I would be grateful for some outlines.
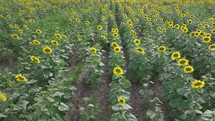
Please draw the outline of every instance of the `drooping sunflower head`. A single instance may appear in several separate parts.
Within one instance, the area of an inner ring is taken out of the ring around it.
[[[33,40],[33,44],[36,45],[40,45],[40,41],[37,40]]]
[[[134,41],[133,41],[135,45],[139,45],[140,44],[140,40],[138,39],[134,39]]]
[[[215,51],[215,44],[211,44],[213,45],[209,45],[208,49],[212,51]]]
[[[43,52],[46,54],[51,54],[52,53],[52,49],[50,47],[46,46],[43,48]]]
[[[168,49],[164,46],[161,46],[157,48],[157,51],[160,52],[166,52],[167,50]]]
[[[126,102],[124,98],[120,97],[119,99],[118,97],[118,103],[121,104],[125,104]]]
[[[26,83],[27,81],[26,77],[21,74],[17,74],[15,77],[17,82]]]
[[[113,73],[118,76],[122,75],[123,74],[123,70],[118,66],[113,69]]]
[[[114,50],[115,53],[119,53],[121,50],[119,47],[115,47]]]
[[[31,56],[30,58],[32,62],[34,62],[38,64],[40,63],[40,59],[35,56]]]
[[[185,66],[189,64],[189,60],[188,60],[184,58],[183,58],[179,60],[178,63],[179,66]]]
[[[194,88],[203,88],[205,86],[205,82],[200,80],[194,80],[196,81],[192,82],[191,87]]]
[[[137,53],[144,53],[144,49],[140,47],[138,47],[135,49]]]
[[[184,73],[192,73],[194,70],[195,69],[191,66],[187,66],[185,67],[184,68]]]
[[[58,41],[54,40],[51,41],[51,42],[53,46],[57,46],[58,45]]]
[[[90,51],[92,54],[96,54],[97,51],[95,47],[91,47],[93,48],[90,48]]]
[[[36,34],[41,34],[43,32],[39,29],[36,29]]]
[[[171,56],[171,59],[174,60],[180,58],[181,56],[180,52],[173,52]]]

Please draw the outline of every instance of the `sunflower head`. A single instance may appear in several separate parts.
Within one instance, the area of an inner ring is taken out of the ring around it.
[[[37,40],[33,40],[33,44],[36,45],[40,45],[40,41]]]
[[[0,100],[2,101],[6,101],[7,99],[6,95],[1,92],[0,93]]]
[[[116,42],[112,42],[111,45],[111,46],[115,48],[116,47],[118,47],[118,44]]]
[[[12,38],[14,39],[18,39],[20,37],[16,34],[12,34]]]
[[[124,98],[120,97],[119,99],[118,97],[118,103],[121,104],[125,104],[126,102]]]
[[[192,82],[191,87],[194,88],[203,88],[205,86],[205,82],[200,80],[194,80],[196,81]]]
[[[40,29],[36,29],[36,33],[39,34],[43,33],[42,32]]]
[[[205,43],[209,43],[211,40],[211,38],[206,36],[204,37],[203,37],[202,41]]]
[[[97,30],[102,30],[102,26],[100,25],[98,25],[97,28]]]
[[[171,56],[171,59],[174,60],[180,58],[181,56],[179,52],[173,52]]]
[[[59,34],[55,34],[56,39],[62,39],[62,36]]]
[[[15,77],[17,82],[26,83],[27,81],[26,77],[21,74],[17,74]]]
[[[96,50],[97,52],[96,48],[92,47],[91,49],[90,47],[90,51],[92,54],[96,54]]]
[[[121,50],[119,47],[115,47],[114,50],[115,53],[119,53]]]
[[[168,49],[164,46],[161,46],[157,48],[157,51],[160,52],[166,52],[167,50]]]
[[[137,53],[144,53],[144,49],[140,47],[138,47],[135,49]]]
[[[185,67],[184,68],[184,73],[192,73],[194,70],[195,69],[191,66],[187,66]]]
[[[113,70],[113,73],[118,76],[122,75],[123,74],[123,70],[118,66],[119,67],[115,67]]]
[[[43,52],[46,54],[51,54],[52,53],[52,49],[50,47],[46,46],[43,48]]]
[[[51,41],[51,42],[53,46],[57,46],[58,45],[58,41],[54,40]]]
[[[138,39],[134,39],[134,41],[133,41],[135,45],[139,45],[140,44],[140,40]]]
[[[213,45],[209,45],[208,49],[212,51],[215,51],[215,44],[211,44]]]
[[[40,63],[40,59],[35,56],[31,56],[30,58],[32,62],[34,62],[38,64]]]
[[[184,59],[181,59],[178,61],[178,65],[181,66],[185,66],[189,64],[189,61],[187,59],[183,58]]]
[[[113,37],[116,38],[118,37],[118,33],[113,33]]]

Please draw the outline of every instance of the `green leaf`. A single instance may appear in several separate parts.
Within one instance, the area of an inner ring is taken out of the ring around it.
[[[60,101],[60,106],[59,104],[58,109],[61,111],[65,111],[69,110],[69,108],[65,103],[61,102]]]

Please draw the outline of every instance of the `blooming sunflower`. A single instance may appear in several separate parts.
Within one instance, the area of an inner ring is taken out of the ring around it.
[[[180,58],[181,56],[179,52],[173,52],[171,56],[171,59],[174,60]]]
[[[144,49],[140,47],[138,47],[135,49],[137,53],[143,53],[144,51]]]
[[[208,49],[212,51],[214,51],[215,49],[215,44],[211,44],[213,45],[209,45]]]
[[[40,29],[36,29],[36,33],[39,34],[43,33],[42,32]]]
[[[184,68],[184,73],[192,73],[194,70],[195,69],[191,66],[187,66],[185,67]]]
[[[202,41],[205,43],[209,43],[211,40],[211,38],[209,37],[203,37]]]
[[[96,48],[92,47],[91,49],[90,47],[90,51],[92,54],[96,54],[96,50],[97,52]]]
[[[17,74],[15,77],[17,82],[26,83],[27,81],[26,77],[21,74]]]
[[[76,22],[79,23],[80,23],[80,19],[78,18],[76,18]]]
[[[119,53],[121,50],[119,47],[115,47],[114,50],[115,53]]]
[[[4,95],[1,91],[0,93],[0,100],[2,101],[6,101],[7,99],[6,95]]]
[[[188,60],[184,58],[183,58],[179,60],[178,63],[179,66],[185,66],[189,64],[189,60]]]
[[[157,51],[160,52],[166,52],[167,48],[165,46],[161,46],[157,48]]]
[[[112,42],[111,45],[111,46],[115,48],[116,47],[118,47],[118,44],[116,42]]]
[[[134,41],[133,41],[135,45],[139,45],[140,44],[140,40],[138,39],[134,39]]]
[[[17,39],[20,37],[16,34],[12,34],[12,38]]]
[[[191,87],[194,88],[203,88],[205,86],[205,82],[200,80],[194,80],[196,81],[192,82]]]
[[[118,103],[121,104],[125,104],[126,102],[124,98],[120,97],[119,99],[118,97]]]
[[[56,39],[62,39],[62,36],[59,34],[55,34]]]
[[[113,37],[116,38],[118,37],[118,34],[117,33],[113,33]]]
[[[46,54],[51,54],[52,53],[52,49],[50,47],[46,46],[43,48],[43,52]]]
[[[98,25],[97,28],[97,30],[102,30],[102,26],[100,25]]]
[[[33,44],[38,45],[40,45],[40,41],[36,40],[33,40]]]
[[[206,24],[202,27],[207,28],[209,28],[209,26],[210,25]]]
[[[54,40],[51,41],[51,42],[53,46],[57,46],[58,45],[58,41]]]
[[[123,74],[123,70],[118,66],[113,69],[113,73],[118,76],[122,75]]]
[[[30,58],[32,62],[34,62],[38,64],[40,63],[40,59],[35,56],[31,56]]]

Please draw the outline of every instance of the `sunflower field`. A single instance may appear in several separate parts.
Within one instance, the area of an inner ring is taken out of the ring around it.
[[[0,121],[215,121],[215,0],[0,0]]]

